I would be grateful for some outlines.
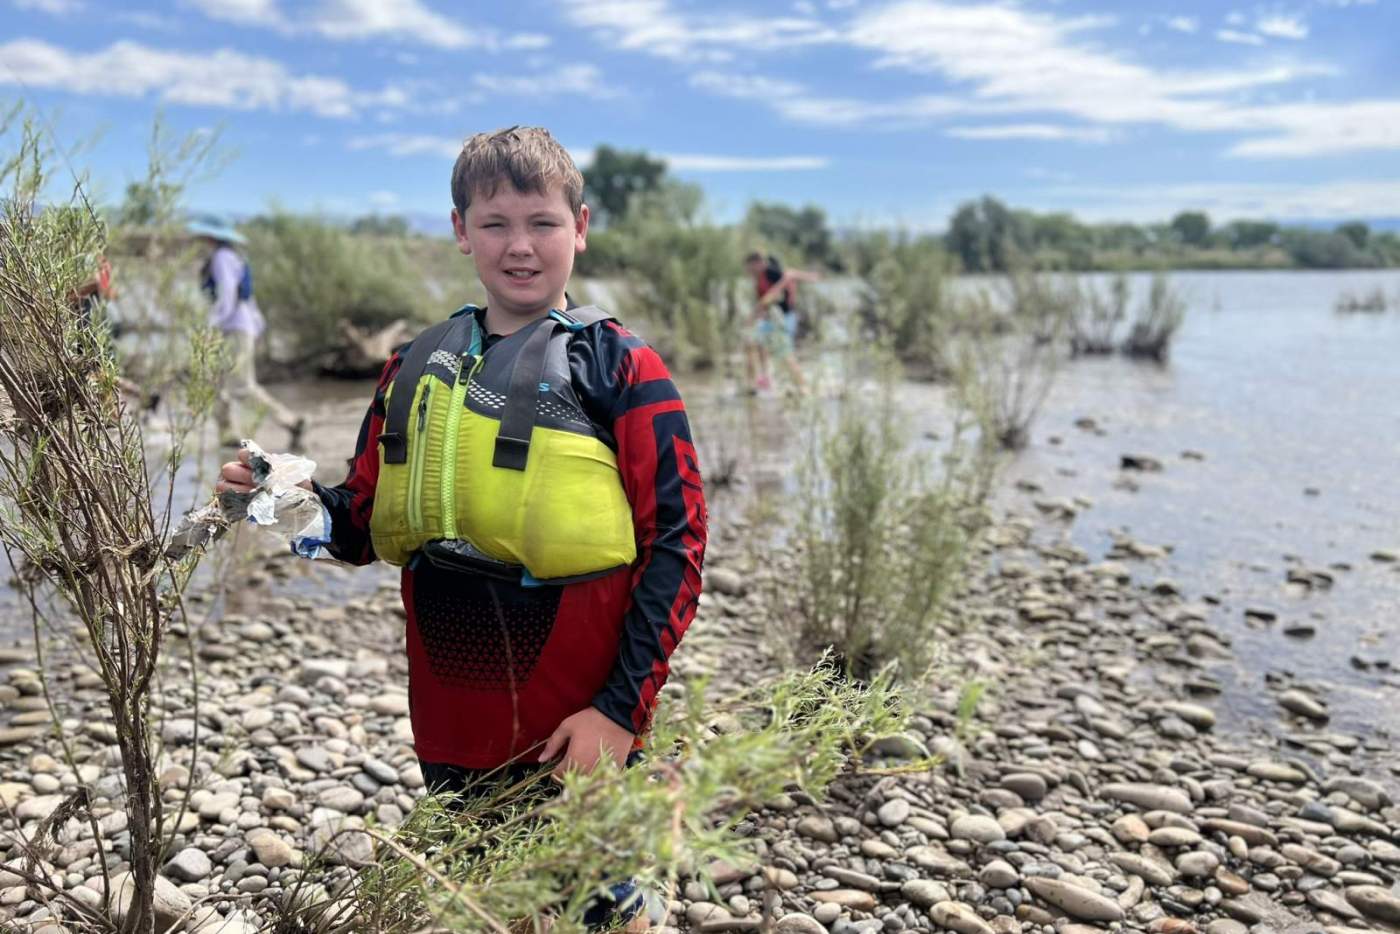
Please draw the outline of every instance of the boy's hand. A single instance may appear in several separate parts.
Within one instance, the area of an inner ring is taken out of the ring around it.
[[[555,776],[574,768],[590,771],[596,767],[604,755],[610,756],[617,766],[623,766],[630,751],[635,737],[633,733],[615,723],[591,705],[563,720],[547,741],[538,760],[543,763],[563,754],[554,771]]]
[[[250,452],[245,448],[240,448],[238,452],[238,460],[223,464],[220,471],[219,478],[215,485],[215,492],[232,491],[242,493],[251,492],[254,488],[251,468],[249,464]]]
[[[254,488],[251,468],[249,464],[250,452],[245,448],[239,448],[237,461],[225,463],[221,468],[219,478],[215,486],[215,492],[233,491],[243,493],[251,492]],[[314,489],[310,480],[306,480],[297,485],[309,491]]]

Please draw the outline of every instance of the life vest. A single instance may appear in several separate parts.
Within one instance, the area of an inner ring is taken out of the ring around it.
[[[573,389],[567,350],[570,335],[612,317],[594,306],[553,311],[485,349],[474,306],[467,306],[414,340],[386,394],[386,418],[379,440],[379,474],[370,526],[375,554],[394,565],[405,565],[415,553],[464,557],[467,568],[517,575],[525,583],[563,583],[630,565],[637,557],[632,514],[613,451],[598,438]]]

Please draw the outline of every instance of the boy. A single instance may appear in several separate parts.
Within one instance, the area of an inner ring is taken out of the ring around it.
[[[393,355],[383,372],[346,479],[336,487],[313,485],[331,519],[331,555],[358,565],[380,558],[401,564],[415,748],[430,788],[459,790],[502,765],[508,779],[531,763],[558,760],[556,770],[595,767],[602,754],[622,766],[639,745],[668,672],[667,660],[696,613],[707,522],[700,475],[682,401],[657,353],[599,310],[575,308],[565,292],[576,253],[585,250],[589,213],[582,201],[582,177],[564,149],[543,129],[516,127],[469,138],[452,172],[453,230],[461,253],[472,256],[488,297],[484,309],[468,306]],[[247,467],[225,464],[219,489],[247,489]],[[586,920],[615,923],[605,912]]]

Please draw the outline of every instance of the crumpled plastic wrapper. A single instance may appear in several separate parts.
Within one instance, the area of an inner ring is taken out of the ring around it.
[[[318,557],[329,538],[327,516],[318,495],[297,485],[313,476],[316,465],[311,459],[291,454],[267,454],[252,440],[244,440],[241,445],[247,449],[255,487],[251,492],[221,491],[208,505],[186,514],[173,534],[166,552],[167,557],[178,560],[193,550],[205,547],[223,535],[234,522],[247,521],[271,532],[288,537],[295,552],[306,557]]]

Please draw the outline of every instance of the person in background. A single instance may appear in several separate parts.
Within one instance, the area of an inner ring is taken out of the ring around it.
[[[797,283],[819,279],[817,274],[800,270],[784,270],[776,258],[753,250],[745,259],[745,266],[755,285],[756,298],[751,317],[751,330],[746,345],[746,364],[752,390],[756,393],[771,388],[769,356],[783,360],[797,389],[804,389],[804,381],[794,351],[800,320],[800,313],[796,305]]]
[[[230,351],[231,365],[221,384],[215,407],[215,416],[221,444],[237,448],[246,426],[239,421],[241,405],[250,400],[264,408],[274,421],[288,431],[288,449],[299,449],[306,422],[272,397],[257,381],[255,369],[255,347],[257,338],[265,330],[265,321],[253,297],[251,270],[247,261],[236,248],[247,241],[224,220],[216,217],[200,217],[188,224],[188,230],[208,246],[209,252],[202,269],[202,286],[212,301],[209,323],[220,331]]]

